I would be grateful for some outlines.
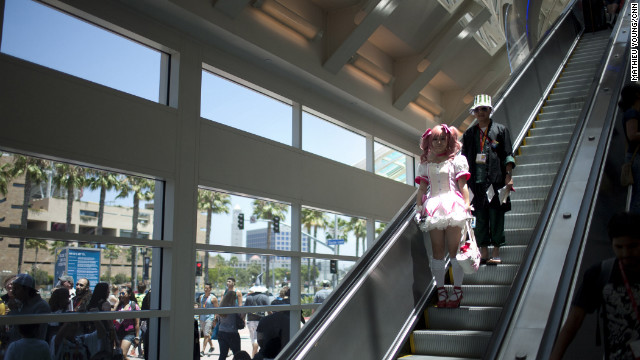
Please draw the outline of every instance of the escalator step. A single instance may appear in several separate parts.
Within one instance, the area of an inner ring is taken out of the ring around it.
[[[482,357],[491,336],[491,332],[487,331],[444,331],[419,330],[412,332],[414,353],[419,354],[437,356],[450,356],[478,358]]]
[[[497,307],[468,307],[462,306],[459,308],[454,309],[431,307],[426,310],[426,315],[428,322],[428,328],[432,330],[467,330],[492,331],[495,327],[503,308]]]
[[[506,301],[510,289],[510,285],[469,285],[463,282],[462,288],[464,296],[460,306],[470,306],[493,307],[502,307]],[[445,285],[448,292],[453,291],[453,285]]]
[[[477,272],[473,274],[465,274],[464,283],[468,285],[511,285],[517,273],[519,266],[514,264],[499,264],[501,265],[481,266]]]

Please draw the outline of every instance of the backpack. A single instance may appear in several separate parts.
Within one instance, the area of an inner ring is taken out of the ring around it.
[[[88,349],[84,343],[76,338],[73,342],[66,339],[64,339],[61,344],[54,358],[56,360],[89,360],[90,358]]]

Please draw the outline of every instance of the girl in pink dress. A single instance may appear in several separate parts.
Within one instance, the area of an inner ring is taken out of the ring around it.
[[[461,287],[464,276],[463,270],[458,263],[456,258],[465,222],[471,217],[470,197],[467,182],[470,176],[467,160],[464,156],[459,154],[461,144],[458,140],[458,129],[442,124],[427,130],[422,136],[420,146],[423,151],[418,169],[418,175],[415,180],[419,185],[416,201],[416,211],[420,218],[419,225],[422,231],[429,232],[431,240],[433,253],[433,259],[431,263],[431,269],[436,281],[438,296],[437,307],[459,307],[463,296]],[[445,264],[445,248],[449,255],[453,271],[454,287],[452,294],[448,294],[444,286]]]

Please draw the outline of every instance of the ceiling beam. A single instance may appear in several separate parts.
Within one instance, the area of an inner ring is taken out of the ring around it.
[[[438,52],[434,51],[434,56],[429,57],[430,64],[423,72],[419,73],[415,79],[404,89],[400,90],[393,104],[397,108],[401,110],[405,108],[419,93],[437,74],[447,60],[455,56],[465,49],[465,44],[473,39],[473,34],[487,21],[492,17],[491,13],[487,8],[483,8],[467,25],[457,36],[452,39],[441,40],[439,44],[433,48],[442,50]]]
[[[401,0],[370,0],[363,11],[365,11],[365,15],[359,25],[354,24],[355,28],[346,36],[329,56],[323,65],[325,69],[336,75],[356,52],[383,23],[393,12],[401,2]],[[351,21],[355,21],[352,17]],[[334,33],[330,35],[336,36]]]

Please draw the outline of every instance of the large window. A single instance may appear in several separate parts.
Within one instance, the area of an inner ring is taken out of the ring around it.
[[[1,52],[56,70],[153,101],[166,101],[166,89],[161,89],[161,76],[166,75],[166,69],[162,69],[162,58],[168,55],[156,50],[37,2],[29,0],[6,0],[2,36]]]
[[[288,145],[292,145],[292,106],[274,98],[253,90],[207,71],[203,70],[202,75],[201,110],[201,117]]]
[[[302,115],[302,149],[321,156],[349,165],[362,169],[367,169],[364,160],[366,157],[366,141],[365,137],[305,111]]]
[[[378,142],[374,142],[374,165],[375,173],[399,182],[406,183],[407,181],[407,169],[413,169],[413,158],[399,151],[393,149]]]

